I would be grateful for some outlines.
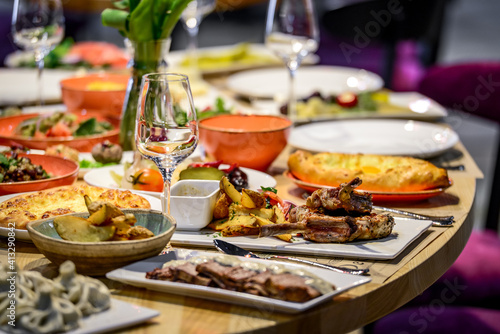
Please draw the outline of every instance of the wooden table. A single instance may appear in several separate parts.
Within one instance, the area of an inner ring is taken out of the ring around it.
[[[148,322],[127,330],[134,333],[196,333],[258,332],[317,333],[345,333],[372,322],[393,311],[418,295],[439,278],[452,264],[465,246],[472,229],[472,223],[468,218],[474,198],[477,177],[482,177],[481,173],[464,147],[459,143],[454,149],[464,154],[453,163],[465,163],[466,171],[449,172],[454,184],[442,195],[422,202],[404,205],[399,208],[427,214],[454,215],[456,219],[454,226],[449,228],[430,228],[437,233],[437,237],[419,251],[397,258],[393,261],[372,261],[374,265],[390,264],[396,266],[397,270],[389,276],[378,275],[371,283],[355,288],[337,296],[330,301],[303,313],[291,315],[194,298],[179,296],[136,288],[102,278],[112,291],[113,297],[128,302],[158,310],[162,314]],[[15,262],[22,268],[54,274],[56,268],[42,256],[32,244],[17,241]],[[296,195],[301,193],[295,185],[281,174],[286,165],[287,149],[281,155],[271,169],[278,183],[277,187],[280,195],[299,203],[304,200]],[[1,237],[0,242],[0,260],[5,261],[7,257],[5,238]],[[419,246],[420,239],[409,247]]]

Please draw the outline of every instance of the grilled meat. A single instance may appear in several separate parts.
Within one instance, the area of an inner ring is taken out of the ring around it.
[[[341,243],[356,240],[366,240],[382,238],[391,234],[394,223],[394,219],[391,215],[371,213],[372,205],[372,198],[370,194],[360,194],[353,190],[362,183],[359,177],[337,188],[316,190],[307,200],[306,205],[293,208],[289,216],[290,224],[275,224],[265,225],[260,228],[260,237],[299,233],[303,235],[304,239],[322,243],[337,242]],[[345,215],[346,211],[350,215]]]
[[[306,206],[312,208],[321,208],[332,211],[343,210],[350,214],[366,214],[371,212],[372,208],[372,195],[363,193],[355,192],[354,189],[361,185],[362,181],[358,177],[349,182],[341,184],[338,188],[325,188],[316,190],[311,196],[309,196],[306,202]]]

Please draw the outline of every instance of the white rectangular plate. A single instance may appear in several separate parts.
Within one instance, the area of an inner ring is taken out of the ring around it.
[[[259,238],[252,236],[226,237],[221,237],[219,232],[215,232],[211,230],[203,230],[195,232],[181,231],[176,231],[171,240],[172,245],[195,246],[205,246],[212,247],[214,238],[224,239],[234,244],[249,250],[253,250],[286,253],[325,256],[340,256],[353,258],[372,259],[393,259],[399,254],[430,227],[433,222],[424,220],[414,220],[400,219],[396,217],[392,234],[388,237],[376,240],[360,241],[345,243],[318,243],[304,240],[302,237],[294,237],[292,243],[288,243],[273,237]]]
[[[321,296],[304,303],[289,302],[260,296],[256,296],[248,293],[230,291],[218,288],[201,286],[183,283],[165,281],[149,279],[144,278],[147,271],[151,271],[156,268],[161,268],[164,263],[173,260],[180,260],[200,255],[214,256],[218,254],[188,250],[178,249],[163,255],[144,260],[110,272],[106,276],[107,278],[129,284],[134,286],[146,288],[152,290],[193,297],[213,300],[236,304],[251,307],[263,307],[270,312],[277,311],[291,313],[297,313],[308,309],[327,300],[331,300],[333,296],[370,281],[369,277],[351,275],[338,273],[329,270],[293,264],[282,264],[290,269],[303,269],[321,278],[334,285],[336,288],[333,292]],[[239,257],[243,261],[260,262],[266,264],[271,264],[270,261],[259,259]]]
[[[96,333],[101,333],[124,328],[143,322],[160,314],[158,311],[128,303],[120,300],[112,299],[111,308],[103,312],[99,313],[83,318],[78,329],[68,332],[71,334]]]

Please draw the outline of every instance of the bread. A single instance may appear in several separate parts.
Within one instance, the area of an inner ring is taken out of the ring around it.
[[[407,192],[446,187],[450,185],[449,179],[446,170],[435,166],[427,161],[410,157],[358,154],[324,153],[313,154],[299,150],[290,155],[288,165],[290,172],[297,178],[303,181],[321,185],[338,186],[342,183],[348,182],[358,176],[363,183],[356,189],[389,192]]]
[[[17,196],[6,201],[0,204],[0,227],[14,227],[18,229],[26,229],[26,223],[34,220],[43,219],[65,214],[77,212],[87,212],[83,195],[86,194],[94,201],[98,200],[109,202],[120,208],[150,208],[150,203],[144,198],[127,190],[108,189],[90,186],[85,184],[80,185],[60,187]]]

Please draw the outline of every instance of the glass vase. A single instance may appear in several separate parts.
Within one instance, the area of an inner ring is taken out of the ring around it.
[[[120,132],[119,141],[124,151],[130,151],[135,150],[135,136],[134,136],[136,116],[142,76],[149,73],[167,72],[167,56],[170,48],[171,40],[169,37],[168,39],[157,40],[142,42],[126,40],[125,44],[132,54],[130,66],[132,70],[131,76],[129,80],[122,110]]]

